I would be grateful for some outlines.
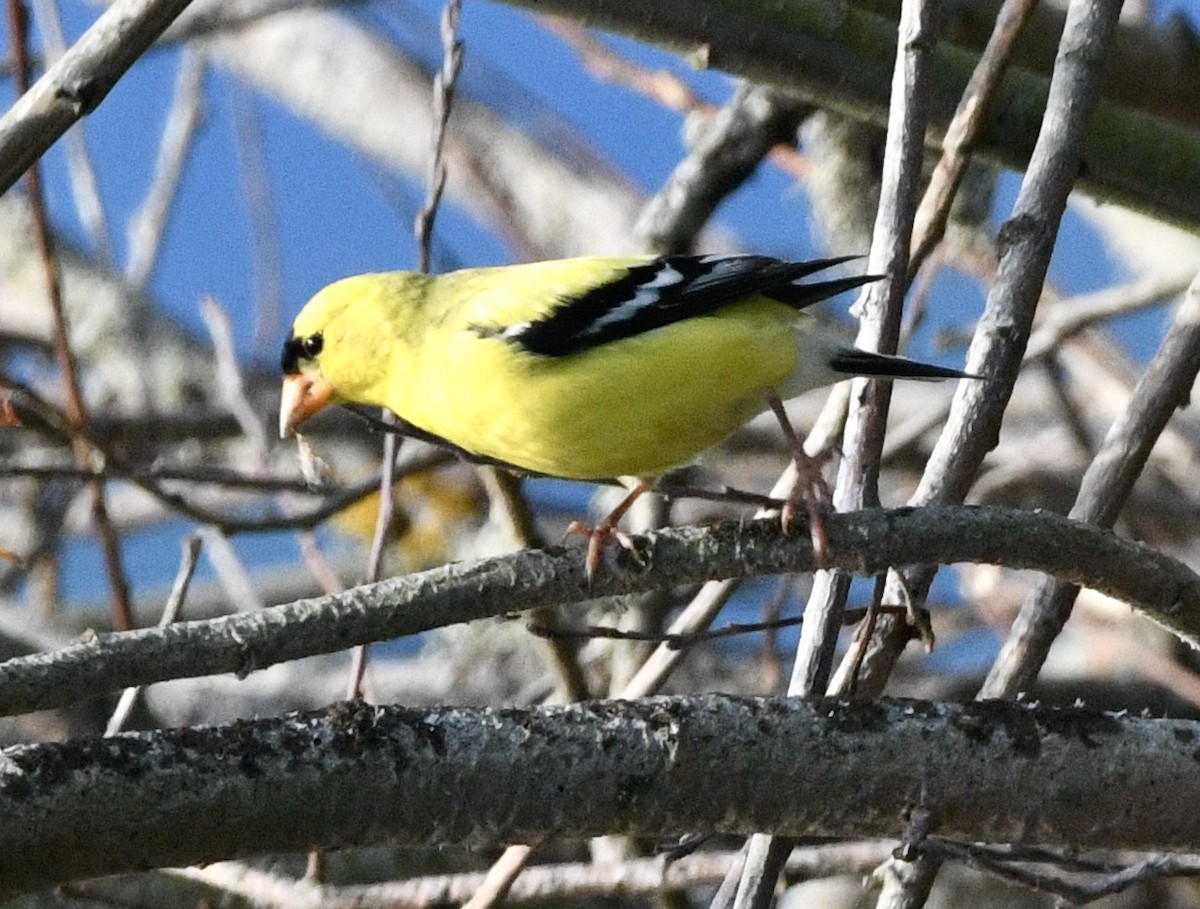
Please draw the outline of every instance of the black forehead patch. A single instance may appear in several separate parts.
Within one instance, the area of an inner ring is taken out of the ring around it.
[[[284,342],[281,359],[281,370],[286,375],[291,375],[299,373],[299,363],[303,356],[303,340],[293,337]]]

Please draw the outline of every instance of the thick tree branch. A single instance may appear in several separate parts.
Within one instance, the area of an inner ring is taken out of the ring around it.
[[[349,703],[283,718],[10,748],[0,753],[0,851],[5,857],[0,894],[10,895],[78,877],[278,851],[382,842],[486,844],[535,839],[549,831],[568,838],[617,833],[662,837],[699,829],[730,833],[765,831],[794,836],[895,836],[914,805],[930,813],[937,834],[965,839],[1127,849],[1200,850],[1200,777],[1194,765],[1200,723],[993,702],[956,705],[909,701],[856,702],[704,697],[586,704],[538,710],[380,707]],[[1107,794],[1103,800],[1078,797],[1099,788]]]
[[[835,0],[785,4],[748,4],[738,0],[665,0],[652,4],[614,3],[609,0],[504,0],[511,4],[565,16],[592,27],[604,28],[676,50],[711,67],[796,92],[799,98],[885,127],[888,107],[889,72],[895,56],[896,26],[893,20]],[[1200,131],[1106,99],[1098,107],[1089,136],[1086,166],[1079,177],[1080,190],[1178,224],[1197,226],[1200,209],[1200,185],[1194,179],[1194,161],[1200,158]],[[1049,89],[1047,77],[1012,66],[1000,85],[976,150],[979,157],[1002,165],[1024,169],[1037,140]],[[936,147],[978,62],[978,54],[943,41],[933,55],[929,112],[936,131],[927,140]]]
[[[1105,97],[1131,107],[1193,126],[1200,126],[1200,107],[1194,86],[1200,82],[1200,47],[1194,29],[1182,15],[1163,22],[1155,21],[1158,17],[1132,18],[1119,24],[1108,51],[1108,66],[1102,89]],[[1046,76],[1051,73],[1066,19],[1065,3],[1040,3],[1034,8],[1028,28],[1013,48],[1013,64]],[[941,7],[941,31],[948,40],[980,52],[990,40],[1005,0],[942,0]],[[853,5],[889,18],[896,17],[895,0],[852,0]]]

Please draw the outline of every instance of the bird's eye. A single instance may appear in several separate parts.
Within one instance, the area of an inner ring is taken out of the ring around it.
[[[320,354],[323,348],[323,336],[318,333],[304,338],[301,342],[301,348],[303,353],[306,358],[313,358]]]

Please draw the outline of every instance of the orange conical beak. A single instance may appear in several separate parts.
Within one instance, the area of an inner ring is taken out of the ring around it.
[[[332,396],[332,387],[319,371],[310,374],[298,373],[285,376],[282,384],[279,422],[280,438],[286,439],[308,419],[328,404]]]

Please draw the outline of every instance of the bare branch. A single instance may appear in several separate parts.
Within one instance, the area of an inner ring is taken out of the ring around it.
[[[201,549],[201,536],[191,533],[182,543],[181,561],[171,590],[163,609],[158,626],[165,627],[176,620],[182,609]],[[142,689],[142,686],[132,686],[123,692],[105,728],[105,735],[115,735],[123,728]]]
[[[1132,394],[1126,408],[1112,427],[1084,476],[1071,516],[1104,528],[1111,527],[1121,511],[1155,443],[1177,407],[1186,404],[1200,368],[1200,276],[1186,293],[1170,331]],[[1024,602],[1018,618],[981,691],[981,697],[1013,696],[1030,685],[1036,677],[1050,648],[1071,613],[1079,587],[1047,578],[1040,580]]]
[[[70,343],[60,270],[54,253],[52,236],[42,191],[39,164],[34,159],[25,176],[33,223],[34,244],[41,259],[48,301],[53,320],[53,346],[65,389],[66,421],[76,462],[80,466],[87,464],[89,453],[87,442],[88,420],[76,358]],[[104,481],[94,477],[88,484],[92,502],[92,517],[104,561],[111,594],[114,626],[121,630],[133,627],[131,599],[117,535],[106,505]],[[10,38],[17,67],[18,88],[27,89],[29,67],[26,43],[27,22],[25,8],[19,0],[8,0]]]
[[[77,213],[101,265],[112,268],[114,261],[113,250],[104,208],[82,125],[78,124],[68,129],[65,137],[68,176]],[[44,36],[47,52],[47,62],[52,65],[66,52],[67,47],[56,3],[51,0],[33,0],[39,31]]]
[[[143,201],[131,217],[127,226],[128,258],[125,269],[126,278],[133,287],[142,288],[152,272],[183,169],[201,118],[202,85],[205,66],[203,55],[191,47],[186,47],[181,56],[172,99],[160,142],[153,179]]]
[[[7,191],[27,168],[76,121],[96,108],[121,76],[187,6],[192,0],[116,0],[69,50],[0,119],[0,193]]]
[[[313,888],[309,882],[290,880],[238,863],[226,862],[172,872],[257,902],[268,902],[296,909],[414,909],[465,902],[480,888],[485,875],[478,873],[434,875],[378,884]],[[627,860],[616,864],[579,863],[543,864],[528,868],[506,893],[507,903],[554,898],[606,897],[617,891],[623,894],[657,895],[665,888],[679,888],[718,883],[730,865],[739,860],[739,853],[703,851],[667,862],[665,856]],[[808,879],[841,874],[867,874],[896,847],[890,840],[869,840],[798,848],[789,855],[783,869],[786,876]]]
[[[279,662],[483,618],[531,610],[548,604],[575,603],[713,579],[813,570],[811,539],[782,537],[777,518],[752,522],[668,529],[635,539],[647,567],[637,566],[626,552],[607,552],[591,585],[578,549],[554,549],[461,563],[358,587],[335,596],[299,601],[254,613],[98,637],[54,653],[14,659],[0,665],[0,713],[16,713],[64,704],[103,691],[168,679],[230,672],[245,674]],[[892,565],[975,562],[1038,570],[1092,588],[1126,602],[1193,645],[1200,645],[1200,577],[1170,556],[1057,515],[998,508],[937,507],[924,509],[873,510],[827,517],[829,564],[870,577]]]
[[[852,312],[861,320],[855,343],[861,349],[893,354],[897,349],[907,281],[910,238],[918,197],[927,124],[932,52],[936,44],[935,14],[938,5],[930,0],[903,0],[892,83],[879,206],[876,213],[867,270],[886,277],[864,288]],[[849,408],[842,445],[842,458],[833,495],[834,507],[843,511],[878,505],[880,461],[891,397],[891,383],[858,378],[851,381]],[[846,571],[822,570],[816,573],[807,604],[787,694],[810,697],[827,691],[851,578]],[[768,909],[782,864],[794,843],[760,834],[752,838],[734,902],[735,909]]]
[[[799,125],[807,106],[773,89],[752,85],[741,85],[729,102],[714,114],[691,143],[688,155],[677,165],[666,183],[644,208],[634,226],[634,231],[647,251],[658,254],[685,252],[691,248],[696,237],[718,204],[748,179],[766,156],[782,143],[794,146]]]
[[[1007,69],[1014,44],[1037,6],[1036,0],[1007,0],[997,15],[994,28],[967,85],[943,139],[942,155],[933,172],[915,217],[909,280],[942,238],[954,199],[1002,78]]]
[[[429,165],[428,137],[433,133],[429,99],[431,81],[421,68],[353,19],[309,6],[260,21],[234,34],[220,35],[204,42],[214,63],[247,80],[340,141],[374,160],[412,175],[425,175]],[[519,230],[521,245],[539,258],[635,250],[628,231],[642,199],[629,182],[569,140],[567,150],[554,150],[525,134],[484,105],[462,97],[455,102],[446,139],[447,199],[467,208],[504,238]],[[404,116],[378,116],[381,110],[404,112]]]
[[[605,0],[504,0],[510,4],[568,17],[589,27],[604,28],[665,47],[747,79],[795,92],[801,99],[883,127],[887,120],[889,72],[896,53],[895,19],[867,12],[858,5],[822,0],[791,5],[749,4],[739,0],[660,0],[654,3],[612,3]],[[1107,100],[1100,105],[1089,140],[1087,172],[1079,175],[1079,188],[1091,195],[1194,228],[1200,211],[1200,186],[1192,178],[1192,162],[1200,158],[1200,130]],[[1026,168],[1040,129],[1049,85],[1046,77],[1014,66],[999,87],[976,150],[980,158],[1009,167]],[[950,121],[979,59],[977,54],[945,41],[933,53],[934,76],[927,99],[932,123],[942,130]],[[1179,92],[1194,109],[1194,82],[1186,75],[1179,78]],[[878,0],[894,15],[895,0]],[[940,137],[932,134],[927,140],[936,147]]]
[[[9,859],[2,885],[6,896],[76,877],[330,844],[399,843],[490,843],[535,839],[548,831],[575,837],[612,833],[665,837],[696,829],[743,834],[758,830],[794,836],[894,836],[918,796],[939,835],[981,841],[1140,849],[1200,850],[1200,779],[1193,769],[1197,722],[1148,719],[1076,708],[1057,709],[996,702],[957,705],[912,701],[863,702],[702,696],[536,709],[418,709],[343,703],[321,711],[205,729],[181,729],[4,749],[0,756],[0,848]],[[1080,800],[1099,783],[1106,798]]]

